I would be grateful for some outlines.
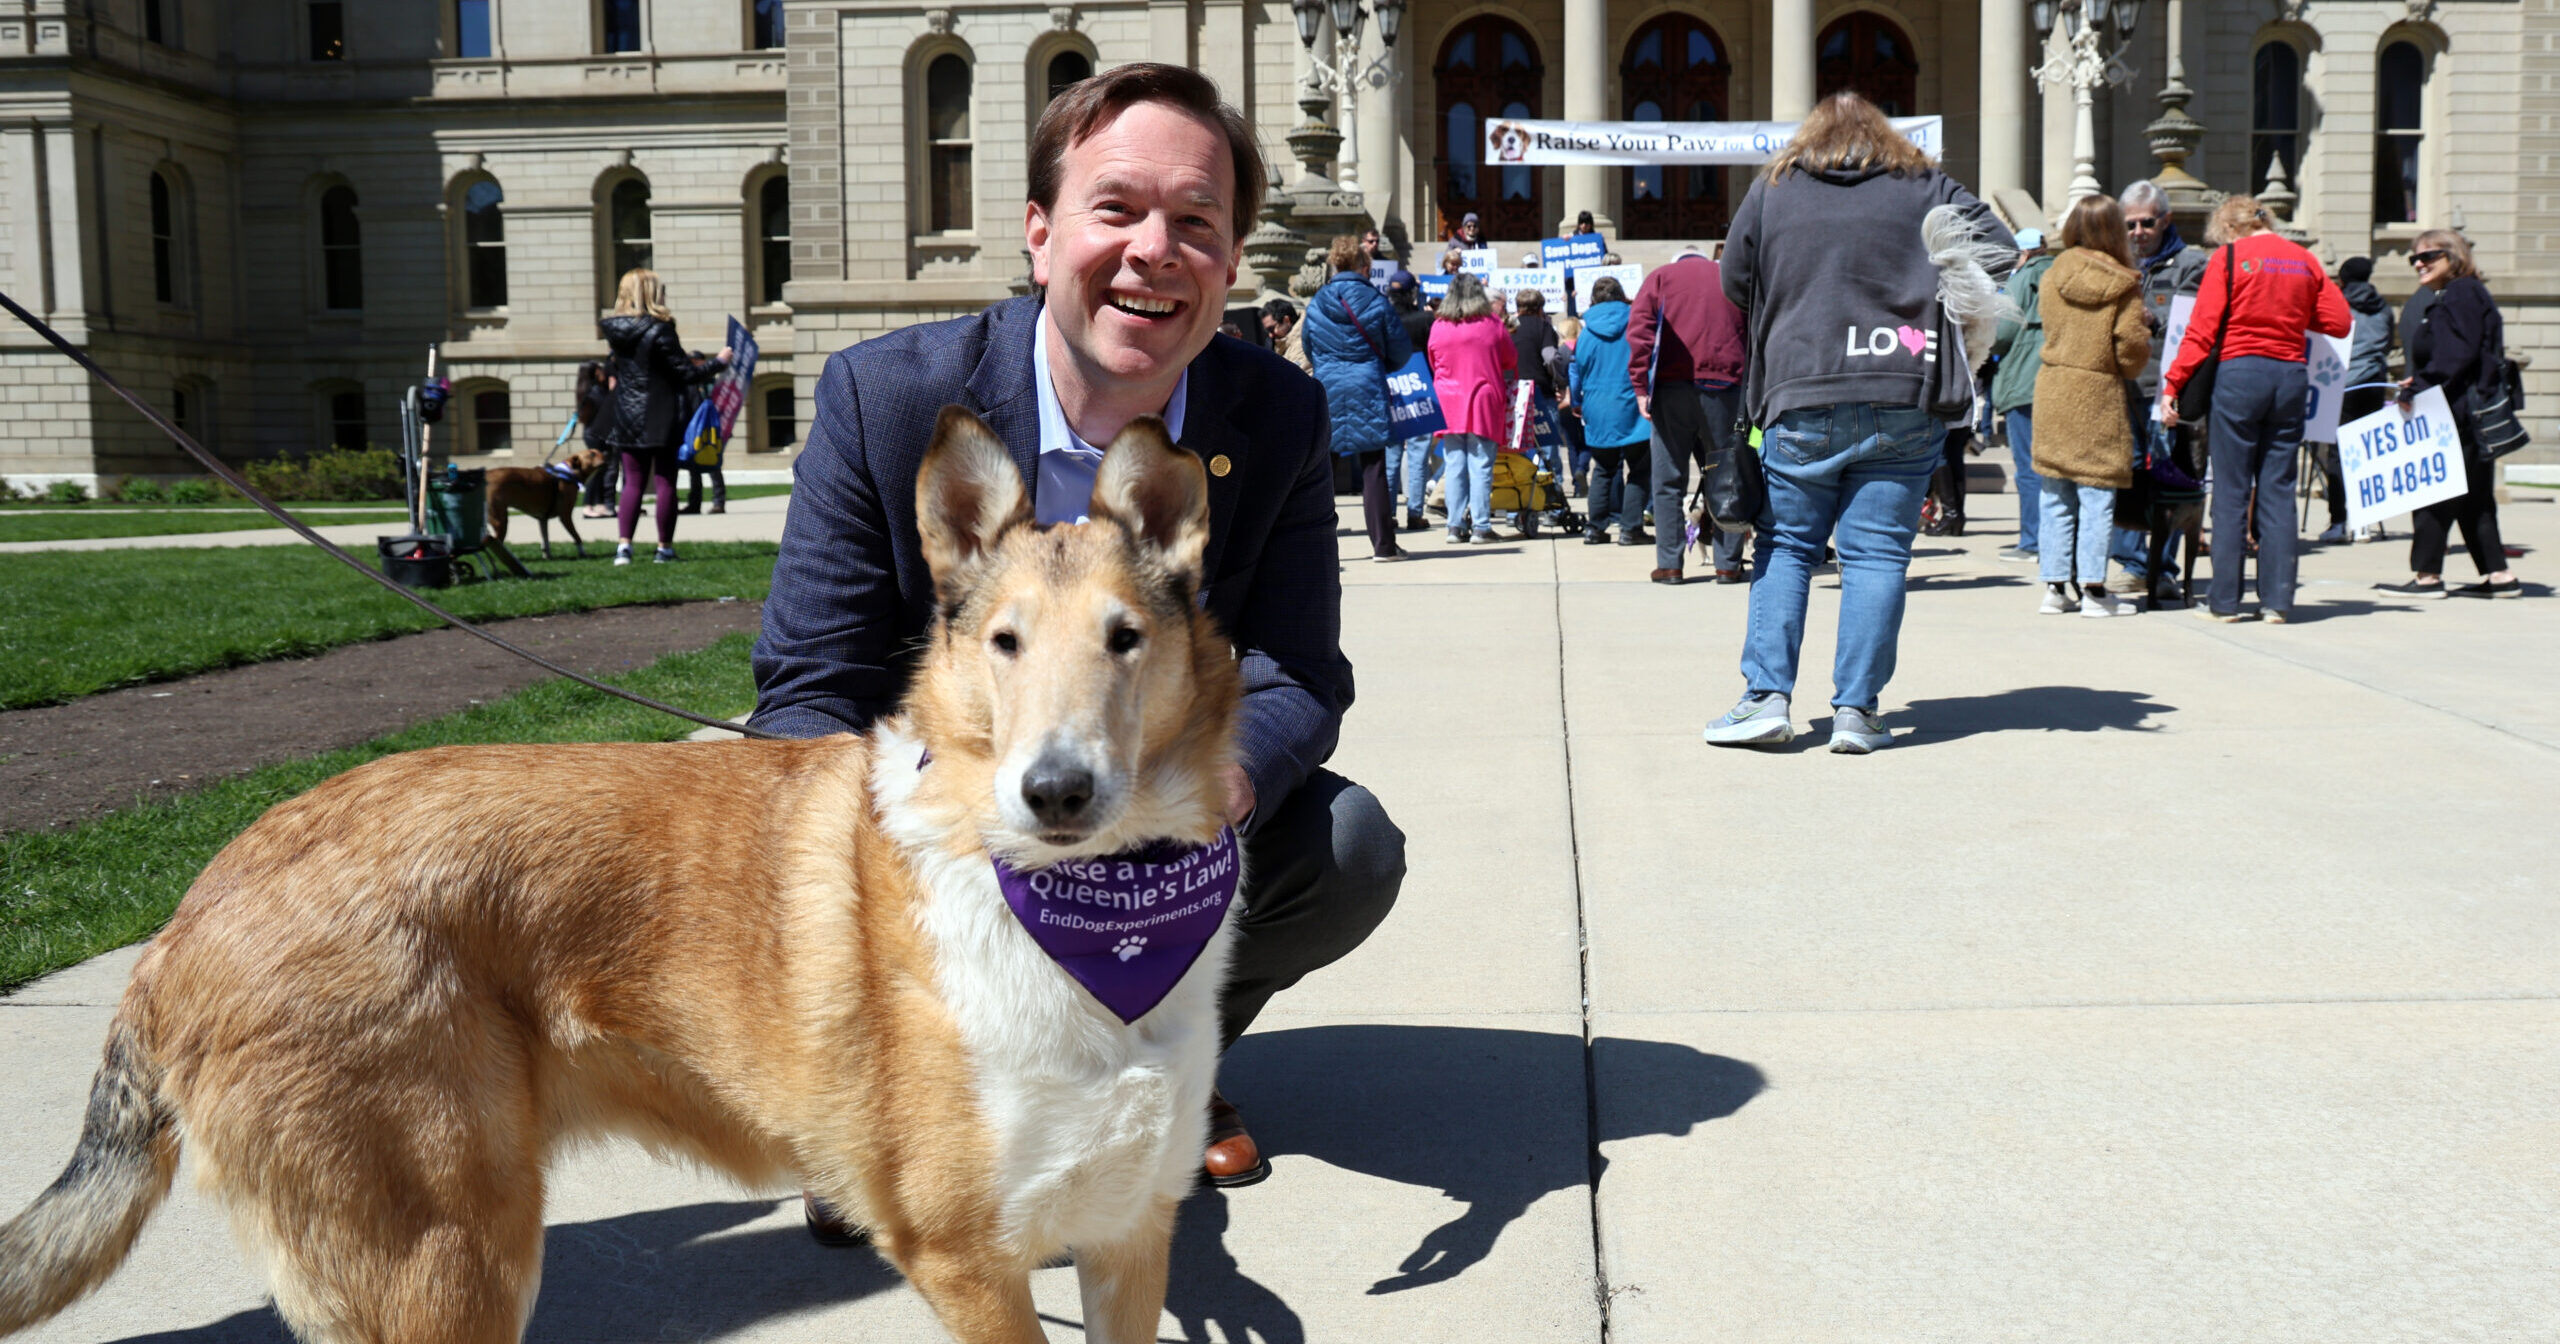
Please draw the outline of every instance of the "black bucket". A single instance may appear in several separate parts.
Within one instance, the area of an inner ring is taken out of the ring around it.
[[[377,543],[383,573],[397,583],[413,589],[445,588],[453,584],[454,574],[451,538],[444,536],[413,533],[394,537],[377,537]]]

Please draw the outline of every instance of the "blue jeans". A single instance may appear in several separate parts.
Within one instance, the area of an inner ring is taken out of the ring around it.
[[[2296,588],[2296,524],[2292,513],[2307,391],[2307,368],[2304,361],[2254,356],[2225,359],[2220,366],[2211,405],[2209,443],[2212,465],[2210,607],[2219,614],[2239,611],[2247,555],[2247,518],[2255,486],[2259,599],[2263,610],[2290,613]]]
[[[1481,436],[1462,434],[1444,434],[1437,440],[1446,465],[1445,499],[1449,529],[1453,534],[1465,531],[1490,531],[1490,476],[1495,447],[1493,440]]]
[[[1401,491],[1404,511],[1419,516],[1425,512],[1426,488],[1431,476],[1428,466],[1433,443],[1433,435],[1421,435],[1403,441],[1389,450],[1388,464],[1391,492]]]
[[[1928,483],[1942,456],[1946,424],[1918,408],[1854,403],[1786,411],[1763,433],[1768,499],[1761,523],[1741,670],[1751,693],[1793,695],[1812,572],[1836,531],[1841,583],[1841,608],[1831,704],[1873,711],[1896,666],[1907,569]]]
[[[2084,588],[2100,588],[2105,580],[2112,526],[2115,493],[2113,489],[2047,478],[2041,496],[2039,576],[2048,585],[2077,579]]]
[[[2020,533],[2016,549],[2034,555],[2039,549],[2040,500],[2043,479],[2032,468],[2032,423],[2030,410],[2021,409],[2008,412],[2006,418],[2009,441],[2013,456],[2013,474],[2020,514]]]

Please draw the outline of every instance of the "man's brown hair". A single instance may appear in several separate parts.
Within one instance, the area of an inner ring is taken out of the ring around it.
[[[1120,66],[1074,84],[1049,103],[1036,126],[1030,143],[1028,199],[1046,211],[1054,211],[1061,184],[1064,154],[1135,103],[1160,102],[1189,113],[1220,129],[1228,145],[1235,173],[1233,236],[1238,243],[1252,230],[1266,186],[1267,171],[1252,128],[1241,112],[1221,99],[1214,82],[1194,70],[1171,64],[1143,62]]]

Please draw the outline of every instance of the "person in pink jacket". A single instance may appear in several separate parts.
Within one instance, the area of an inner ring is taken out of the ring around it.
[[[1454,274],[1428,338],[1427,352],[1436,398],[1447,426],[1437,441],[1444,455],[1449,540],[1454,543],[1494,541],[1490,520],[1491,467],[1496,445],[1505,432],[1509,390],[1518,363],[1513,341],[1479,278],[1469,273]]]

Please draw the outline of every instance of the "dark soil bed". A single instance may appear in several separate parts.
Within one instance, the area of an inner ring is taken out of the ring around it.
[[[65,704],[0,713],[0,831],[63,827],[147,798],[182,792],[265,764],[349,746],[524,688],[552,675],[472,637],[447,629],[339,648],[318,657],[270,662],[174,681],[97,694]],[[691,602],[658,606],[629,606],[492,623],[503,637],[572,669],[606,681],[667,654],[707,646],[728,633],[758,628],[760,602]]]

